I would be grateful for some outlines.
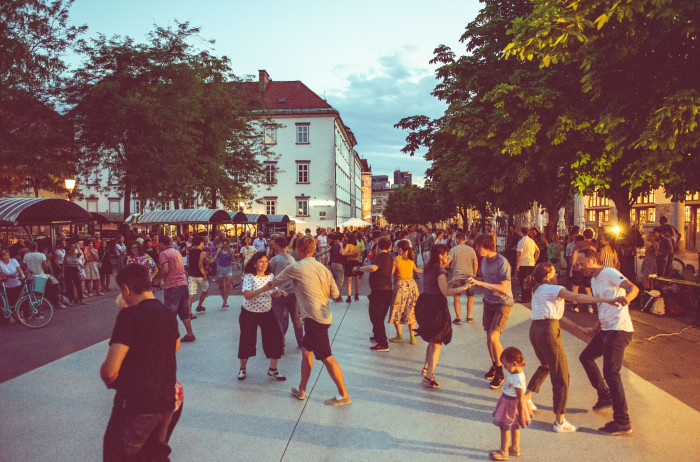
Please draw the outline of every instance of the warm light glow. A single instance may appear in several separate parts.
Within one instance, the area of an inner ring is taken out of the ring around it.
[[[76,180],[74,179],[66,179],[64,180],[65,184],[65,188],[70,192],[72,192],[74,189],[76,184]]]
[[[621,230],[622,229],[618,226],[614,226],[612,229],[612,230],[615,234],[619,234]]]

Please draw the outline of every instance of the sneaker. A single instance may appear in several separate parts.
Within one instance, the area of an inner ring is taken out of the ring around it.
[[[202,312],[206,310],[206,308],[205,307],[200,305],[196,309],[197,312]]]
[[[193,335],[186,335],[186,336],[181,338],[181,342],[192,342],[196,340],[196,337]]]
[[[273,377],[279,381],[286,381],[286,377],[280,374],[278,370],[277,369],[273,369],[269,368],[267,372],[267,375]]]
[[[370,350],[377,352],[386,352],[390,351],[388,346],[380,345],[381,344],[377,344],[370,348]]]
[[[466,317],[466,322],[469,323],[473,323],[474,319],[473,321],[473,318],[469,317],[467,319]]]
[[[440,386],[440,384],[433,379],[431,379],[426,376],[425,378],[424,376],[423,383],[424,385],[429,388],[439,388]]]
[[[553,425],[553,431],[559,433],[575,432],[578,430],[578,426],[574,425],[570,423],[565,419],[560,423],[555,422]]]
[[[245,379],[247,374],[245,369],[240,369],[237,378],[240,382],[241,381]]]
[[[632,429],[631,424],[620,424],[614,421],[610,421],[602,427],[598,429],[600,431],[611,436],[615,436],[632,433]]]
[[[593,314],[594,312],[593,306],[591,305],[589,305],[588,308],[588,313]]]
[[[291,389],[291,396],[292,396],[299,400],[304,400],[305,398],[305,391],[303,390],[298,390],[297,388],[293,387]]]
[[[594,411],[598,411],[604,409],[612,407],[612,402],[611,398],[607,397],[609,398],[599,398],[592,408]]]
[[[457,325],[461,325],[462,323],[460,319],[459,318],[455,318],[453,321],[454,324]]]
[[[497,389],[501,387],[505,379],[502,370],[501,371],[497,371],[493,379],[491,380],[489,384],[492,389]]]
[[[411,336],[410,340],[410,344],[417,344],[418,342],[417,338],[415,336]]]
[[[351,303],[352,301],[352,299],[349,295],[346,300],[346,303]]]
[[[340,397],[340,398],[337,396],[332,398],[324,400],[324,404],[330,406],[340,406],[352,404],[349,396],[344,397]]]
[[[492,366],[489,370],[484,376],[485,380],[490,381],[493,379],[496,374],[497,368],[496,366]]]
[[[396,337],[389,339],[390,342],[395,343],[402,343],[403,341],[402,335],[397,335]]]

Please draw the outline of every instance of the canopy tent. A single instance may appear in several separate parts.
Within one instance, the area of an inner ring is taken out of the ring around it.
[[[192,224],[218,224],[231,222],[231,217],[227,212],[217,209],[177,209],[175,210],[159,210],[145,213],[140,216],[138,220],[138,225],[151,224],[169,224],[173,225]]]
[[[341,223],[341,226],[346,227],[366,227],[371,226],[371,224],[365,221],[358,218],[352,218],[347,221],[343,223]]]
[[[124,218],[122,213],[104,212],[90,212],[95,221],[97,225],[112,224],[120,224],[125,222]]]
[[[273,234],[282,232],[286,235],[289,229],[290,221],[288,215],[276,214],[271,215],[267,215],[268,223],[264,226],[269,234]]]
[[[247,214],[240,212],[228,212],[235,229],[235,234],[239,236],[243,234],[243,232],[248,231],[255,233],[259,228],[263,228],[269,221],[267,216],[263,214]]]
[[[91,214],[78,205],[65,199],[51,198],[0,198],[0,226],[24,226],[43,225],[59,223],[94,223],[95,220]]]

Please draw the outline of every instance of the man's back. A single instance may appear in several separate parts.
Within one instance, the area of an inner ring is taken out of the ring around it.
[[[159,259],[160,266],[163,267],[166,263],[168,266],[168,272],[164,280],[166,289],[169,288],[183,285],[187,286],[187,276],[185,272],[181,254],[173,248],[169,247],[160,252]]]
[[[278,277],[282,281],[290,280],[294,281],[294,288],[302,319],[309,318],[322,324],[331,324],[332,316],[328,302],[329,298],[336,298],[340,295],[337,287],[329,270],[322,264],[311,257],[306,257],[283,270]]]
[[[477,259],[474,249],[464,244],[460,244],[450,249],[449,255],[452,260],[451,267],[455,274],[459,274],[465,276],[475,276],[474,271],[474,263]]]
[[[275,276],[279,275],[286,267],[290,265],[295,263],[295,259],[287,252],[283,252],[276,255],[269,260],[269,266],[272,272]],[[291,281],[280,286],[280,289],[287,291],[289,290],[293,290],[293,284]]]
[[[148,299],[132,307],[124,308],[119,312],[109,345],[118,343],[129,347],[114,385],[117,391],[115,402],[125,407],[128,412],[137,414],[165,412],[174,408],[174,388],[176,376],[176,343],[179,336],[176,318],[160,300]]]
[[[25,254],[23,258],[23,262],[27,265],[27,269],[34,275],[43,275],[44,273],[42,262],[46,261],[46,257],[43,253],[39,252],[30,252]]]

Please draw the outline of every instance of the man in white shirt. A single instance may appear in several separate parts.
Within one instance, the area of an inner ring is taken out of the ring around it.
[[[258,253],[259,252],[267,252],[267,241],[264,236],[263,232],[259,232],[257,237],[252,243],[253,247],[255,247]]]
[[[629,434],[632,430],[620,373],[624,357],[624,351],[631,341],[634,330],[629,313],[629,303],[639,294],[639,289],[617,270],[613,268],[603,267],[597,252],[589,248],[580,251],[574,268],[587,276],[591,276],[592,293],[596,297],[619,300],[615,305],[604,303],[599,304],[598,312],[599,322],[596,327],[586,329],[593,338],[581,354],[579,358],[591,383],[598,393],[598,400],[592,410],[599,410],[612,406],[614,420],[599,429],[603,433],[614,435]],[[595,361],[603,355],[603,373],[601,373]]]
[[[530,303],[532,295],[532,290],[528,290],[524,288],[524,282],[527,278],[533,272],[539,251],[537,245],[529,235],[530,230],[526,227],[522,227],[521,232],[522,237],[517,246],[516,268],[521,289],[521,303]]]
[[[475,277],[478,269],[478,260],[475,252],[473,248],[466,245],[466,237],[463,232],[459,232],[456,236],[457,245],[450,249],[448,256],[452,271],[452,281],[454,281],[456,287],[463,285],[469,277]],[[467,298],[467,313],[466,322],[469,323],[473,322],[472,315],[474,300],[475,289],[472,287],[465,291]],[[461,325],[461,303],[460,294],[453,296],[454,306],[453,304],[456,317],[453,322],[458,325]]]
[[[26,266],[28,271],[31,275],[43,277],[50,268],[46,256],[43,252],[39,252],[37,243],[33,241],[28,244],[28,248],[29,252],[24,255],[23,262]],[[60,290],[57,284],[47,281],[45,288],[46,297],[58,308],[65,308],[65,306],[60,299]]]
[[[300,313],[304,326],[304,334],[302,342],[302,359],[300,384],[298,388],[292,388],[292,396],[300,400],[306,399],[305,391],[312,370],[314,357],[325,365],[338,390],[338,395],[323,402],[327,405],[334,406],[349,405],[351,401],[345,385],[341,368],[332,354],[328,331],[333,318],[329,305],[329,298],[337,298],[340,294],[330,271],[314,258],[316,241],[311,235],[305,235],[296,241],[297,251],[302,259],[288,266],[268,284],[270,289],[283,284],[288,281],[293,281],[294,288]]]

